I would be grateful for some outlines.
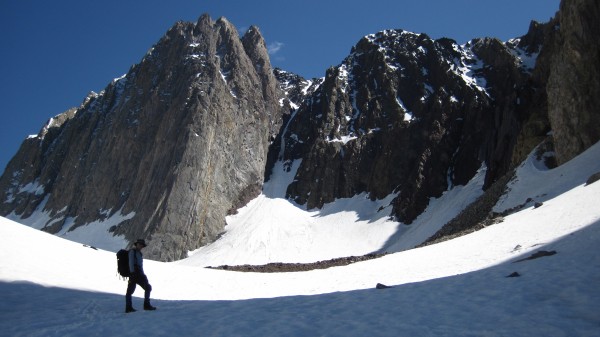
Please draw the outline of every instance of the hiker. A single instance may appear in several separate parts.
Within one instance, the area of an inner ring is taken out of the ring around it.
[[[143,256],[141,251],[146,245],[145,240],[139,238],[133,245],[132,249],[129,250],[129,269],[131,273],[129,277],[128,285],[126,295],[126,313],[135,312],[135,310],[132,305],[132,295],[136,289],[136,285],[140,285],[144,290],[144,303],[143,310],[156,310],[156,308],[150,304],[150,293],[152,289],[147,277],[144,273],[143,266]]]

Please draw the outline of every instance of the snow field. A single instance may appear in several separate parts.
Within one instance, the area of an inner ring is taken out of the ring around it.
[[[238,248],[248,254],[247,261],[283,257],[272,252],[259,258],[251,255],[270,251],[252,249],[255,242],[277,245],[280,239],[296,250],[309,252],[317,259],[325,259],[329,250],[319,257],[318,246],[306,246],[311,240],[294,241],[300,229],[265,230],[261,225],[272,226],[267,222],[253,224],[247,233],[236,219],[228,219],[227,233],[210,250],[194,252],[188,259],[172,264],[146,260],[145,268],[153,288],[153,302],[159,309],[155,312],[123,313],[126,283],[116,276],[115,253],[95,249],[32,229],[4,218],[0,218],[0,336],[93,336],[130,335],[159,336],[183,333],[206,336],[380,336],[401,335],[444,336],[598,336],[600,323],[600,183],[585,185],[586,178],[600,170],[600,143],[570,162],[553,170],[542,170],[532,155],[519,169],[508,194],[495,206],[498,211],[523,204],[528,197],[543,204],[536,208],[530,203],[518,212],[505,217],[504,221],[471,234],[427,247],[406,250],[376,259],[340,267],[304,272],[267,274],[232,272],[202,268],[202,264],[241,260]],[[319,219],[329,219],[324,226],[343,226],[346,221],[353,221],[355,239],[359,238],[362,221],[388,221],[365,209],[351,212],[353,200],[346,200],[337,205],[329,205],[319,214],[308,212],[314,221],[311,226],[319,227]],[[235,216],[246,221],[281,216],[274,210],[286,207],[268,191]],[[452,191],[431,204],[456,211],[450,203],[471,198],[477,189],[466,186],[461,189],[469,198]],[[540,250],[556,251],[555,255],[517,262]],[[327,235],[326,229],[308,227],[313,233]],[[374,289],[377,282],[395,287],[387,289]],[[134,297],[134,306],[140,309],[142,300]],[[260,214],[260,202],[270,213]],[[505,277],[516,271],[521,277]]]

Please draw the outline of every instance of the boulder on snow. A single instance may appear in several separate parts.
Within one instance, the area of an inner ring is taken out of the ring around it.
[[[376,288],[377,289],[382,289],[393,288],[392,286],[388,286],[380,283],[377,283]]]
[[[600,180],[600,172],[598,172],[596,173],[591,175],[587,180],[585,186],[589,185],[599,180]]]
[[[555,255],[558,252],[554,251],[546,251],[542,250],[532,254],[532,255],[526,258],[521,259],[514,262],[513,263],[521,262],[523,261],[536,259],[542,257]]]

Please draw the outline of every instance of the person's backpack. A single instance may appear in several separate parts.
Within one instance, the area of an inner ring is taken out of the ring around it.
[[[128,255],[129,251],[124,249],[121,249],[116,253],[117,259],[118,272],[121,276],[126,277],[132,276],[131,275],[129,267],[129,259]]]

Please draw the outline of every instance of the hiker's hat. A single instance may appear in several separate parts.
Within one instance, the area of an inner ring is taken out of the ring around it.
[[[139,244],[143,246],[144,247],[146,247],[147,246],[145,242],[146,241],[142,239],[138,239],[134,244],[135,245]]]

